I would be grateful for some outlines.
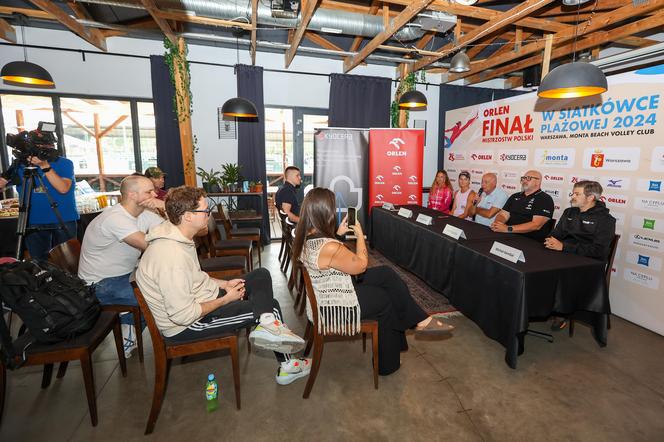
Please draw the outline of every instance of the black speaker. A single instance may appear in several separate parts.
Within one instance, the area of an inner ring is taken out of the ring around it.
[[[523,87],[534,87],[539,86],[541,78],[541,65],[538,64],[524,69],[523,72]]]

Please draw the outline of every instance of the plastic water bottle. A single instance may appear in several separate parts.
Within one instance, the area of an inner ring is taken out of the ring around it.
[[[206,407],[208,412],[215,411],[218,407],[218,395],[219,391],[218,384],[215,378],[214,374],[208,374],[208,381],[206,384],[205,394],[206,398]]]

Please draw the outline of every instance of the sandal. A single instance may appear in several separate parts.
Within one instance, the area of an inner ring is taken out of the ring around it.
[[[455,327],[451,325],[443,323],[443,322],[436,318],[432,318],[430,322],[424,327],[415,327],[415,333],[429,336],[436,335],[442,335],[451,333]]]

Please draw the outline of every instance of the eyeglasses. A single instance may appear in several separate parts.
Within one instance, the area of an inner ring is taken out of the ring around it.
[[[534,179],[537,180],[541,179],[539,177],[531,176],[521,176],[520,179],[522,181],[527,180],[525,181],[530,181]]]
[[[189,210],[189,212],[197,212],[204,213],[207,215],[205,216],[210,216],[210,215],[213,210],[212,208],[207,208],[207,209]]]

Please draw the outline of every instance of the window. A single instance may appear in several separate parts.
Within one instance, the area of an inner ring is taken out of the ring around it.
[[[157,166],[156,134],[154,108],[152,102],[137,102],[137,109],[139,129],[141,168],[143,172],[149,167]]]
[[[22,131],[30,131],[36,129],[40,121],[54,122],[53,104],[51,97],[45,96],[36,96],[5,94],[0,95],[0,103],[2,107],[2,116],[4,124],[4,134],[17,134]],[[11,163],[12,156],[11,146],[7,146],[7,157]]]

